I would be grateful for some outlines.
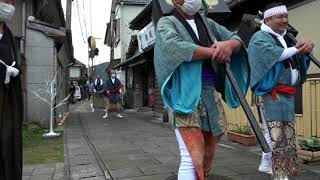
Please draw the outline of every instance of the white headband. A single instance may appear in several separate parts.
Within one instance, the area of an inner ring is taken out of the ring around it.
[[[269,17],[281,14],[286,14],[288,13],[287,8],[285,5],[281,5],[283,6],[279,6],[266,10],[264,13],[264,19],[269,18]]]

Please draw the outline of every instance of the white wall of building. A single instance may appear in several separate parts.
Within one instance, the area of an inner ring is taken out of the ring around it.
[[[320,25],[319,21],[320,15],[320,0],[316,0],[316,1],[298,7],[290,10],[289,13],[289,23],[295,28],[299,31],[299,33],[297,39],[300,40],[304,39],[308,39],[312,40],[315,44],[315,48],[314,51],[315,55],[319,60],[320,58],[320,35],[319,31]],[[313,65],[310,68],[308,73],[320,73],[320,69]]]
[[[121,30],[120,36],[121,52],[121,62],[122,62],[126,60],[126,53],[130,44],[131,36],[138,33],[138,31],[132,31],[129,27],[129,23],[141,12],[144,7],[143,5],[124,5],[120,8],[121,10],[119,11],[121,18],[120,30]]]

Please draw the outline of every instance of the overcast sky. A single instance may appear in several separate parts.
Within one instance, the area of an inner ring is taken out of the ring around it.
[[[99,64],[105,62],[109,62],[110,56],[110,48],[104,45],[104,39],[106,30],[106,26],[109,21],[110,16],[111,4],[112,0],[73,0],[72,5],[72,30],[74,53],[74,57],[78,60],[87,65],[88,63],[88,50],[87,37],[91,35],[95,37],[97,42],[97,47],[99,50],[99,56],[95,56],[95,64]],[[61,0],[62,6],[65,11],[66,7],[66,0]],[[92,23],[90,17],[90,1],[91,3],[91,7]],[[81,26],[80,25],[78,11],[78,7],[79,7]],[[83,32],[83,38],[81,32],[81,28]],[[91,32],[91,24],[92,26],[92,35]],[[84,28],[86,23],[87,28]],[[86,34],[86,30],[87,29],[87,36]]]

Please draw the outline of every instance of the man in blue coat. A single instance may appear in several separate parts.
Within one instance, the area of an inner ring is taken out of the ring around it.
[[[294,95],[296,91],[296,87],[300,85],[305,81],[307,70],[311,61],[305,54],[311,52],[315,44],[310,41],[300,41],[294,45],[287,36],[288,18],[287,8],[281,3],[272,3],[265,8],[263,22],[261,26],[261,30],[254,34],[250,41],[248,49],[249,62],[251,67],[251,80],[250,85],[254,94],[260,98],[263,104],[266,122],[265,121],[266,138],[273,152],[272,153],[264,154],[258,171],[266,172],[270,174],[274,174],[274,179],[287,179],[289,175],[299,175],[301,171],[298,161],[296,143],[295,122],[294,99]]]

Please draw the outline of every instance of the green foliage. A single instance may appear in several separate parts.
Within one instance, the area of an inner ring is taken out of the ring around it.
[[[246,125],[241,126],[239,125],[235,131],[236,132],[240,134],[247,135],[253,135],[254,134],[250,126]]]
[[[310,138],[306,139],[300,141],[299,144],[302,150],[310,151],[313,152],[320,151],[320,140],[316,138],[312,137],[314,138]]]

